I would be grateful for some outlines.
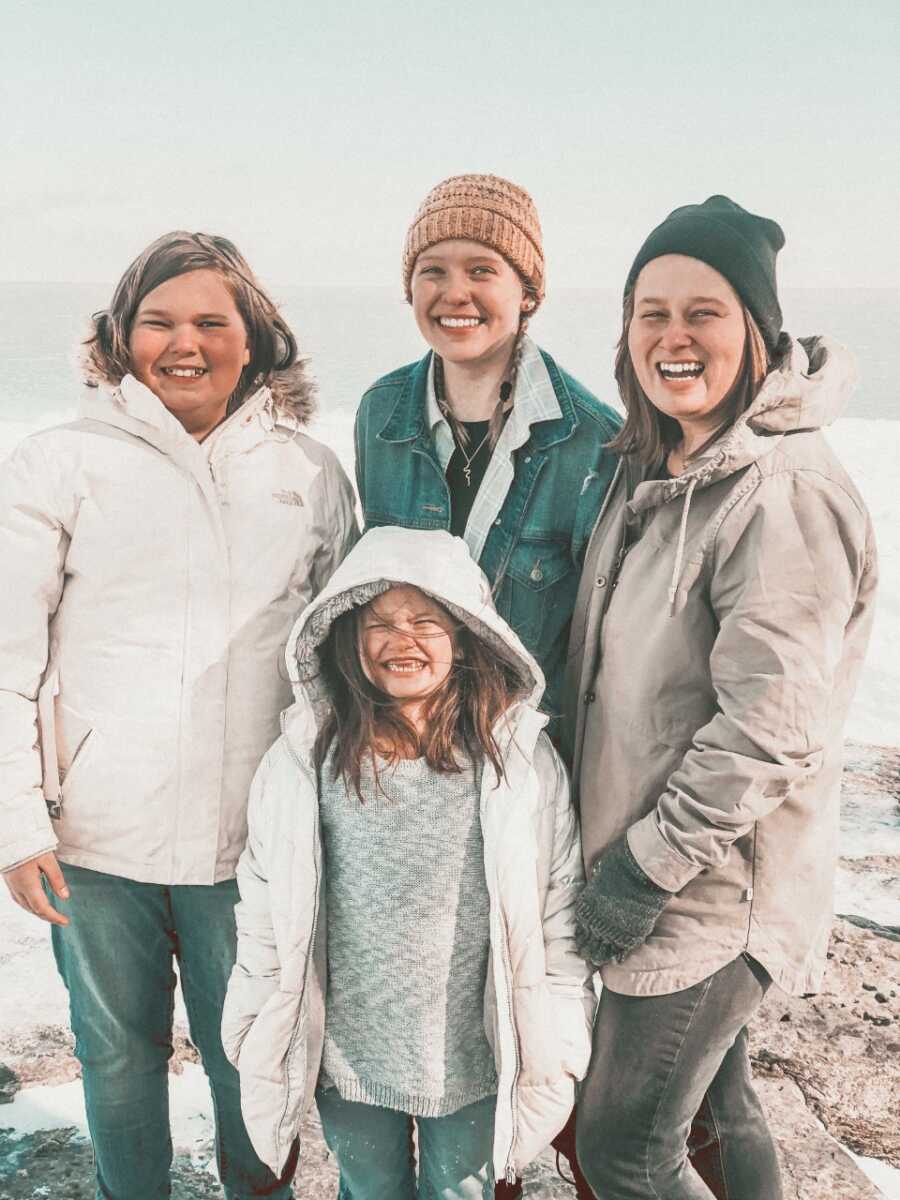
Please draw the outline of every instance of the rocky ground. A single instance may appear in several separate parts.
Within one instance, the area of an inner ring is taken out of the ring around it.
[[[844,848],[838,894],[844,916],[836,921],[824,990],[812,999],[792,999],[773,989],[753,1024],[751,1046],[757,1084],[776,1136],[784,1172],[786,1200],[870,1200],[884,1195],[840,1146],[900,1169],[900,928],[885,916],[900,920],[900,752],[862,746],[850,746],[844,788]],[[47,1129],[32,1119],[27,1133],[14,1115],[23,1097],[61,1092],[78,1077],[66,1023],[65,994],[53,971],[45,930],[0,898],[4,935],[0,958],[3,986],[0,996],[0,1200],[93,1200],[93,1173],[90,1144],[77,1124],[60,1126],[59,1116],[47,1119]],[[211,1170],[207,1123],[204,1136],[180,1147],[173,1175],[174,1200],[198,1200],[222,1195]],[[313,1113],[305,1125],[303,1162],[294,1191],[305,1200],[335,1200],[336,1174]],[[528,1170],[525,1195],[536,1200],[571,1200],[574,1192],[557,1177],[552,1156],[548,1155]],[[171,1070],[181,1080],[196,1071],[196,1055],[181,1023]],[[877,920],[858,911],[853,902],[862,896],[866,913],[875,913]]]

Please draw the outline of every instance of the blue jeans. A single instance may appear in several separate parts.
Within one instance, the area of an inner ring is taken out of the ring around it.
[[[318,1089],[316,1099],[325,1140],[338,1161],[341,1177],[341,1196],[359,1200],[459,1200],[486,1200],[494,1196],[492,1159],[495,1099],[493,1095],[440,1118],[415,1117],[418,1130],[419,1166],[418,1190],[411,1152],[409,1117],[404,1112],[342,1099],[336,1088]]]
[[[625,996],[603,989],[595,1027],[592,1059],[579,1101],[577,1121],[577,1155],[582,1171],[596,1194],[606,1200],[709,1200],[714,1194],[687,1160],[687,1138],[700,1107],[718,1141],[717,1183],[728,1200],[781,1200],[782,1188],[774,1144],[752,1084],[746,1026],[770,985],[769,975],[753,960],[743,955],[700,983],[673,994],[645,997]]]
[[[53,954],[69,993],[71,1022],[76,1039],[75,1053],[81,1065],[87,1117],[95,1155],[98,1200],[155,1200],[170,1196],[171,1139],[168,1103],[168,1061],[171,1055],[175,978],[172,959],[177,957],[191,1033],[211,1085],[215,1120],[217,1164],[227,1200],[264,1196],[289,1200],[293,1160],[282,1182],[256,1157],[241,1118],[238,1074],[225,1058],[220,1037],[220,1021],[226,986],[235,957],[236,937],[233,910],[239,894],[234,879],[212,886],[146,884],[65,864],[61,865],[71,896],[66,902],[49,895],[54,906],[72,919],[68,927],[52,926]]]

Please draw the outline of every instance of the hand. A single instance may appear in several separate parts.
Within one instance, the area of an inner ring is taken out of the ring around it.
[[[55,854],[49,851],[29,861],[4,873],[3,877],[15,902],[21,907],[45,921],[62,926],[69,925],[69,918],[56,911],[50,903],[43,889],[41,875],[45,876],[53,892],[59,899],[67,900],[70,894]]]
[[[647,876],[635,859],[624,834],[602,854],[575,905],[576,945],[583,957],[597,966],[612,961],[621,962],[635,949],[646,941],[671,894],[658,886]]]

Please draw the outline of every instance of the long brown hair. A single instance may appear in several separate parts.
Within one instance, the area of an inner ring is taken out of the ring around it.
[[[362,800],[361,778],[363,761],[368,758],[374,767],[375,746],[387,743],[392,749],[389,759],[424,756],[429,766],[439,772],[460,773],[460,752],[471,761],[486,758],[501,779],[504,774],[501,753],[493,731],[496,722],[517,698],[527,693],[528,685],[521,673],[460,621],[453,629],[454,661],[445,683],[428,699],[424,712],[426,732],[421,736],[392,700],[367,678],[360,659],[361,617],[367,606],[360,606],[337,617],[318,653],[319,672],[330,699],[327,714],[318,734],[313,753],[316,770],[320,771],[332,745],[334,777],[343,776]]]
[[[195,270],[208,269],[219,274],[232,294],[246,329],[251,357],[242,372],[228,408],[232,411],[263,383],[270,383],[273,373],[287,370],[297,362],[298,349],[294,335],[270,298],[255,278],[248,263],[231,241],[221,236],[175,231],[154,240],[129,266],[118,283],[109,307],[92,315],[93,332],[86,342],[85,370],[88,384],[95,384],[98,378],[116,386],[131,369],[129,340],[134,317],[143,298],[167,280]]]
[[[634,288],[625,294],[623,305],[623,325],[615,360],[615,376],[626,412],[626,421],[616,437],[608,447],[620,454],[633,456],[644,465],[655,466],[682,438],[681,428],[676,420],[656,408],[647,397],[637,378],[628,347],[629,328],[634,315]],[[742,306],[746,335],[742,363],[734,383],[722,404],[725,419],[701,450],[723,434],[747,408],[755,397],[770,367],[763,337],[754,319],[746,307]]]

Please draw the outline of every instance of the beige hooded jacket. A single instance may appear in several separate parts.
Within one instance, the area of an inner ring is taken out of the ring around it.
[[[790,993],[809,993],[820,987],[830,926],[837,847],[843,724],[869,637],[876,573],[872,524],[860,497],[819,431],[838,414],[853,379],[852,361],[843,349],[823,339],[792,348],[730,431],[689,470],[675,479],[639,481],[628,503],[627,471],[623,466],[592,536],[572,627],[568,669],[568,726],[581,816],[586,870],[626,830],[633,855],[650,878],[673,894],[648,941],[624,960],[601,968],[603,983],[618,993],[649,996],[684,990],[747,951]],[[620,555],[627,521],[640,536]]]
[[[281,663],[282,648],[294,618],[327,579],[357,535],[352,488],[332,452],[299,430],[310,411],[309,387],[295,371],[293,390],[276,404],[268,388],[260,389],[199,445],[145,385],[128,375],[117,390],[88,388],[83,419],[27,437],[0,468],[0,869],[7,869],[55,848],[63,862],[155,884],[210,884],[232,877],[246,837],[246,799],[254,769],[278,730],[278,714],[292,694]]]
[[[531,697],[512,706],[497,732],[507,778],[499,782],[487,765],[483,773],[481,808],[486,880],[490,904],[490,950],[484,1006],[485,1031],[495,1054],[498,1083],[493,1165],[498,1178],[510,1178],[547,1145],[564,1124],[573,1106],[575,1081],[583,1077],[588,1064],[594,999],[589,970],[575,949],[572,905],[583,884],[580,842],[565,770],[542,729],[548,719],[536,710],[544,687],[541,670],[493,607],[486,577],[471,559],[463,541],[445,532],[382,527],[366,534],[296,624],[285,655],[295,682],[298,658],[307,669],[336,615],[385,591],[390,581],[409,583],[437,599],[534,681]],[[248,1133],[259,1156],[277,1173],[283,1168],[314,1092],[322,1056],[327,967],[324,871],[315,769],[311,757],[321,711],[313,687],[295,683],[296,703],[282,715],[283,735],[262,761],[250,794],[248,844],[239,864],[238,953],[224,1008],[222,1034],[225,1051],[240,1072],[242,1109]]]

